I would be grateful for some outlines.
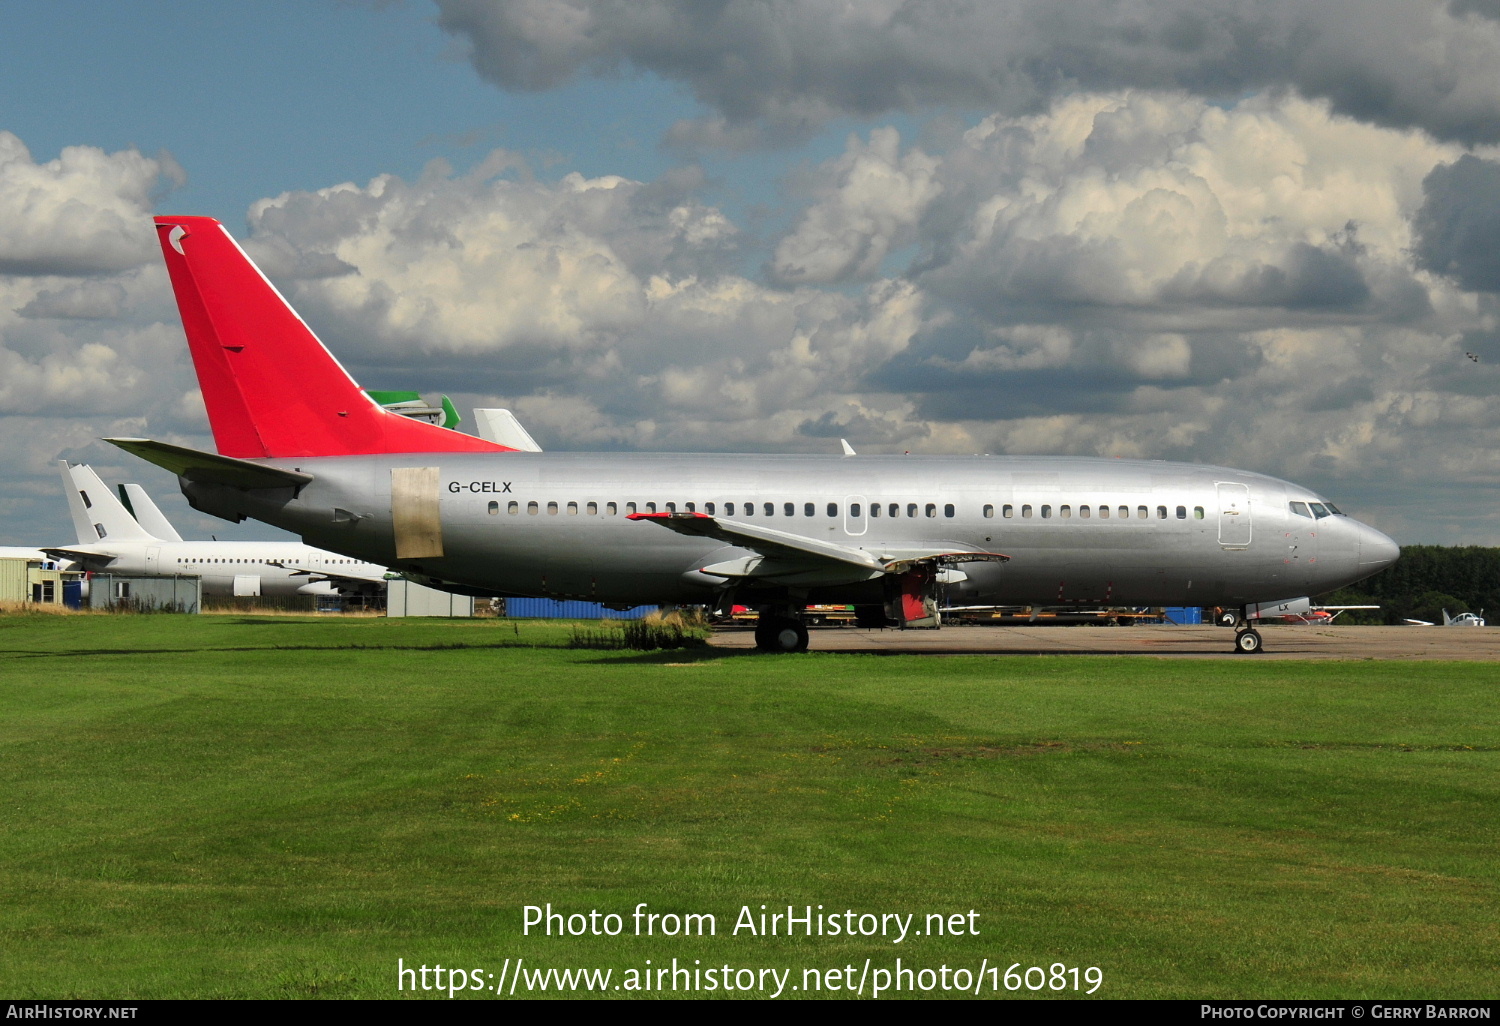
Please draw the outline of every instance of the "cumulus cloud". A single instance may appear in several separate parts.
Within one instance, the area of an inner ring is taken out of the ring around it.
[[[878,276],[886,256],[915,239],[914,230],[924,211],[943,189],[935,174],[939,162],[917,149],[901,154],[899,133],[890,127],[873,131],[867,144],[852,137],[845,154],[823,170],[826,196],[805,211],[797,228],[778,243],[771,261],[772,272],[780,281],[825,283],[851,279],[868,280]]]
[[[1455,279],[1465,290],[1500,292],[1500,161],[1486,160],[1467,153],[1453,163],[1435,167],[1423,182],[1425,201],[1414,221],[1418,237],[1417,252],[1422,266]]]
[[[526,410],[525,396],[546,395],[553,414],[531,408],[544,433],[570,447],[609,445],[729,448],[799,440],[798,425],[838,405],[869,369],[903,349],[922,322],[921,295],[907,282],[879,280],[858,294],[809,288],[770,288],[735,271],[739,230],[721,211],[696,199],[697,178],[675,174],[655,183],[568,174],[552,183],[525,175],[457,174],[438,164],[413,183],[391,177],[262,201],[252,209],[251,253],[268,255],[268,271],[282,276],[295,304],[368,385],[457,388],[503,397]]]
[[[109,154],[96,147],[69,146],[56,159],[38,164],[22,141],[12,133],[0,131],[0,275],[102,275],[138,266],[152,257],[156,245],[149,218],[154,198],[168,185],[185,181],[181,167],[165,152],[152,159],[132,149]]]
[[[1384,126],[1422,128],[1437,137],[1468,142],[1500,142],[1500,32],[1493,0],[1454,0],[1447,5],[1406,0],[1083,0],[1063,5],[1044,0],[1010,0],[964,5],[893,0],[849,4],[833,0],[732,0],[711,4],[681,0],[438,0],[440,25],[464,41],[478,73],[507,89],[550,89],[581,75],[612,75],[643,70],[687,85],[713,113],[697,126],[679,126],[677,138],[742,145],[761,136],[802,138],[833,118],[944,106],[992,110],[1011,115],[1040,112],[1062,95],[1130,87],[1185,90],[1226,101],[1258,90],[1286,87],[1331,102],[1336,110]]]

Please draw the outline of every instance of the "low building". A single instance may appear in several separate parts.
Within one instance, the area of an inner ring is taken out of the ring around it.
[[[25,603],[39,605],[68,605],[76,608],[84,574],[80,571],[62,570],[57,562],[45,559],[15,558],[0,558],[0,602]]]
[[[401,578],[387,580],[386,603],[386,617],[472,617],[474,613],[474,598],[429,588]]]
[[[94,573],[89,580],[88,606],[92,609],[129,608],[139,611],[197,613],[201,611],[202,581],[200,577],[183,575],[155,576]]]

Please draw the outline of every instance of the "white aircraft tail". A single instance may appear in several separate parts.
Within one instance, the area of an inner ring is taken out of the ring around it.
[[[160,540],[144,529],[114,495],[91,468],[86,465],[70,467],[66,460],[59,460],[65,491],[79,544],[87,545],[96,543],[102,539],[151,541]]]
[[[518,451],[541,452],[541,448],[533,439],[509,409],[483,409],[475,408],[474,412],[477,432],[480,438]]]
[[[155,537],[168,541],[176,542],[184,540],[141,486],[137,484],[129,483],[119,485],[121,501],[143,529]]]

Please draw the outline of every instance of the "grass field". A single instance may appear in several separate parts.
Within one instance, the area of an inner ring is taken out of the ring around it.
[[[397,997],[397,961],[495,973],[520,956],[529,968],[640,970],[665,964],[791,969],[788,992],[807,969],[916,967],[1100,967],[1100,997],[1491,997],[1500,987],[1496,870],[1500,860],[1500,668],[1487,664],[1155,660],[1147,658],[760,656],[699,650],[650,654],[566,650],[567,627],[533,622],[158,616],[0,616],[0,997]],[[978,936],[802,937],[730,935],[741,906],[867,913],[977,913]],[[625,915],[621,936],[522,936],[522,905],[549,903],[558,911]],[[715,913],[715,937],[632,937],[629,913],[643,901],[653,913]]]

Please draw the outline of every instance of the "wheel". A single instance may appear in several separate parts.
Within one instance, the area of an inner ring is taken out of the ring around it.
[[[762,617],[762,622],[758,624],[755,633],[757,648],[764,652],[783,653],[805,652],[808,648],[809,638],[806,626],[799,620],[779,617],[775,618]]]
[[[1235,636],[1235,647],[1237,652],[1245,654],[1256,654],[1262,652],[1262,639],[1258,632],[1253,629],[1246,629]]]
[[[1217,615],[1217,623],[1221,626],[1230,627],[1234,626],[1237,620],[1236,614],[1232,611],[1223,611]]]

